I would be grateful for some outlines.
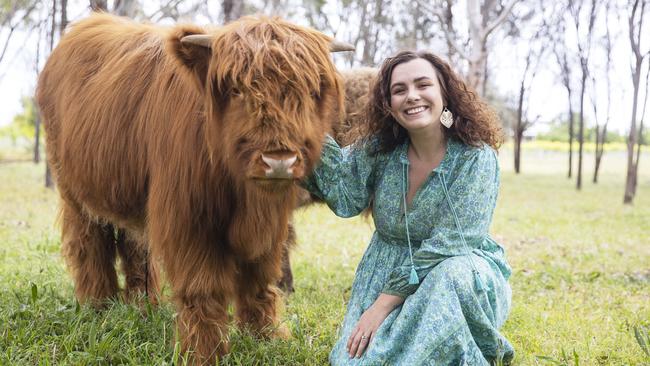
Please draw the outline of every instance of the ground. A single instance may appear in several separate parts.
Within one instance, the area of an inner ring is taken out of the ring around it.
[[[515,365],[629,365],[650,364],[650,354],[645,354],[634,333],[647,340],[650,327],[650,154],[643,155],[638,192],[633,206],[622,205],[626,155],[621,151],[607,151],[599,183],[592,184],[593,156],[586,155],[582,192],[575,191],[575,180],[566,179],[566,157],[564,153],[525,146],[522,175],[513,174],[511,147],[506,145],[500,155],[502,170],[502,187],[491,231],[493,235],[505,248],[512,267],[513,309],[503,331],[517,349]],[[101,313],[75,303],[71,281],[61,260],[59,231],[55,225],[57,199],[55,193],[42,187],[44,166],[24,162],[0,163],[0,365],[99,364],[161,365],[183,363],[173,336],[174,308],[167,301],[157,308],[145,307],[143,311],[134,306],[115,303]],[[343,317],[355,268],[371,236],[372,224],[362,218],[338,219],[321,205],[298,211],[295,216],[299,244],[293,255],[296,293],[287,298],[283,319],[292,331],[292,339],[285,341],[258,342],[244,332],[232,331],[232,353],[221,362],[230,365],[327,365],[327,355],[336,338],[336,330]]]

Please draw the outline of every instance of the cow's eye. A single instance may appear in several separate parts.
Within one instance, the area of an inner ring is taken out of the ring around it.
[[[236,142],[236,148],[239,153],[248,143],[248,139],[241,137],[242,138],[238,138]]]
[[[236,88],[232,88],[230,94],[232,95],[230,96],[236,97],[240,97],[242,94],[240,90]]]

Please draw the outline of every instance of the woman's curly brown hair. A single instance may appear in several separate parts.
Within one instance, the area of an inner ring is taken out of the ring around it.
[[[454,137],[468,145],[479,146],[484,143],[497,150],[503,141],[503,131],[496,113],[470,89],[445,61],[430,52],[422,51],[417,52],[409,51],[402,51],[395,56],[388,58],[383,62],[376,81],[373,85],[368,106],[366,129],[363,140],[367,140],[375,136],[379,137],[379,152],[386,153],[403,143],[408,136],[407,131],[395,120],[390,111],[390,83],[393,70],[398,65],[419,58],[427,60],[435,69],[440,83],[443,101],[454,116],[454,122],[451,128],[442,128],[447,138]]]

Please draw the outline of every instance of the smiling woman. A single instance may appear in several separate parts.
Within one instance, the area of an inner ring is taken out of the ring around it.
[[[321,155],[321,163],[304,184],[312,193],[324,199],[336,214],[343,217],[355,216],[371,205],[376,230],[357,270],[340,336],[330,355],[330,362],[334,365],[486,365],[497,360],[508,362],[514,357],[514,349],[499,331],[510,311],[511,292],[508,280],[511,272],[502,247],[489,237],[489,231],[499,186],[499,169],[495,151],[501,141],[501,130],[494,113],[456,75],[444,61],[429,53],[403,52],[384,61],[370,101],[365,139],[350,148],[342,149],[329,137]]]

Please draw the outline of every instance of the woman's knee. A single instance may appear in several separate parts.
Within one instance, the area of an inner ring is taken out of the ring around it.
[[[473,266],[468,256],[455,256],[447,259],[440,263],[437,267],[439,273],[444,279],[447,282],[454,285],[454,287],[463,289],[472,288],[474,280]]]

